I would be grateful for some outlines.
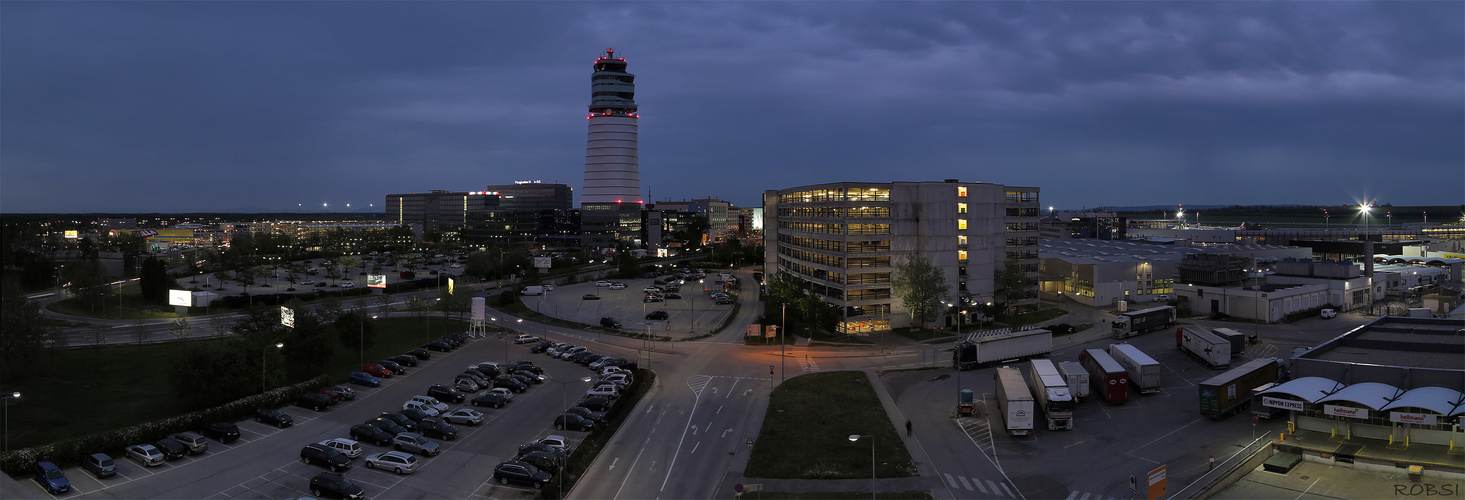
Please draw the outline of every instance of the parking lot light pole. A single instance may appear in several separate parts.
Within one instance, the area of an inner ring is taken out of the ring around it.
[[[4,400],[4,451],[7,456],[8,454],[8,439],[9,435],[8,430],[8,405],[10,400],[14,399],[18,399],[22,396],[20,392],[13,392],[13,393],[2,396],[0,398]]]
[[[508,341],[509,333],[504,331],[504,339],[505,361],[505,368],[509,362],[509,346]],[[523,318],[516,319],[516,324],[522,324]]]
[[[262,348],[261,379],[262,388],[261,393],[263,394],[266,390],[266,357],[269,346]],[[283,347],[284,343],[278,343],[273,346],[278,349]]]
[[[869,438],[871,445],[871,461],[872,473],[871,486],[872,500],[876,499],[876,491],[875,487],[876,477],[875,452],[873,435],[851,435],[847,438],[852,442],[856,442],[862,438]]]

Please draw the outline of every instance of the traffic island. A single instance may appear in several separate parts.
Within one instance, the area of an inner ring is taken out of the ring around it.
[[[773,390],[767,412],[744,474],[750,482],[758,482],[753,478],[790,479],[872,480],[872,453],[875,458],[873,474],[874,478],[903,478],[916,476],[916,469],[906,448],[865,374],[858,371],[841,371],[803,375],[789,379]],[[857,491],[868,491],[868,483],[859,483]],[[828,498],[832,492],[822,492],[820,498]]]

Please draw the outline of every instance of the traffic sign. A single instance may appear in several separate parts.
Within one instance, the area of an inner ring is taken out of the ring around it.
[[[737,493],[743,493],[744,491],[744,487],[742,483],[738,483],[734,485],[734,491]]]

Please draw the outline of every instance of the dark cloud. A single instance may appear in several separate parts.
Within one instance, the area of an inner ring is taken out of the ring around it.
[[[581,185],[590,62],[609,46],[628,59],[639,88],[642,179],[656,199],[712,196],[755,206],[763,190],[839,180],[930,180],[953,178],[1042,187],[1045,201],[1067,207],[1164,203],[1339,203],[1364,194],[1396,203],[1455,203],[1465,197],[1465,6],[1456,2],[969,2],[621,3],[435,2],[0,2],[0,211],[290,210],[290,205],[380,205],[386,193],[448,189],[465,190],[527,178]]]

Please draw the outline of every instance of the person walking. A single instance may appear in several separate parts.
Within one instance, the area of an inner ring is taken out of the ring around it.
[[[911,436],[912,432],[912,424],[910,420],[907,420],[906,424],[907,436]]]

